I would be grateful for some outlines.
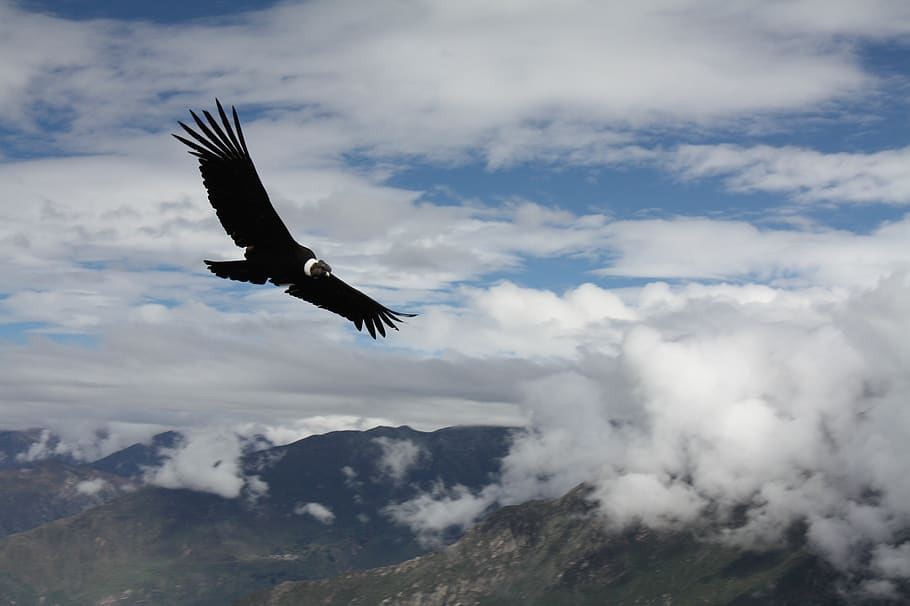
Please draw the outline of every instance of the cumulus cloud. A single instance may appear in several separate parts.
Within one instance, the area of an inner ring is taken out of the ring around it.
[[[321,523],[327,525],[334,523],[335,515],[331,509],[322,504],[315,502],[307,502],[309,503],[299,504],[294,508],[295,515],[309,515]]]
[[[646,288],[626,304],[635,314],[622,321],[615,349],[587,352],[573,368],[526,381],[522,406],[531,424],[503,461],[500,480],[476,493],[435,491],[393,509],[396,518],[427,534],[478,515],[491,503],[518,503],[537,496],[557,496],[583,481],[596,485],[595,495],[609,523],[618,526],[639,523],[662,528],[711,520],[725,526],[721,539],[755,548],[778,543],[795,522],[805,524],[810,545],[840,568],[874,573],[886,580],[907,577],[903,534],[910,523],[909,487],[900,464],[910,420],[903,405],[910,392],[905,366],[910,354],[903,336],[910,327],[905,301],[910,297],[910,277],[901,271],[867,290],[785,289],[751,285],[662,287],[660,296]]]

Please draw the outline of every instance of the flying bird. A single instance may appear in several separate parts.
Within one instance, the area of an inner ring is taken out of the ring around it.
[[[386,326],[398,330],[395,323],[414,315],[391,310],[335,276],[330,266],[310,249],[296,242],[274,208],[252,162],[242,131],[236,107],[232,107],[233,126],[220,102],[215,99],[221,124],[207,111],[203,111],[207,124],[195,112],[190,111],[199,132],[181,122],[177,122],[191,139],[174,134],[175,138],[190,148],[189,153],[199,158],[199,167],[209,199],[222,225],[237,246],[244,248],[244,259],[225,261],[203,260],[209,270],[219,277],[259,284],[267,282],[287,287],[286,293],[347,318],[360,330],[365,326],[372,338],[376,340],[376,333],[386,336]]]

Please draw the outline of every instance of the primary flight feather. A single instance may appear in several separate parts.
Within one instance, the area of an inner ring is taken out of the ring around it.
[[[391,310],[336,277],[327,263],[317,258],[312,250],[296,242],[273,207],[252,162],[243,134],[236,108],[232,107],[233,126],[220,101],[215,100],[221,123],[207,111],[202,112],[206,121],[190,110],[198,131],[178,121],[190,138],[172,135],[190,148],[190,153],[198,157],[200,170],[209,200],[224,228],[236,245],[245,249],[244,259],[227,261],[204,261],[211,272],[220,277],[260,284],[268,282],[287,287],[287,293],[347,318],[360,330],[365,326],[371,336],[386,335],[386,326],[397,330],[396,322],[415,315]]]

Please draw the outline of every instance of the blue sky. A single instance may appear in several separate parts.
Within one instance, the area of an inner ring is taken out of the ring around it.
[[[65,0],[57,2],[42,0],[27,0],[18,4],[22,7],[30,10],[50,13],[73,20],[107,19],[152,21],[162,23],[179,23],[197,19],[209,19],[221,17],[228,17],[239,12],[267,8],[277,4],[273,1],[249,0],[215,0],[207,2],[186,3],[175,0],[165,0],[151,4],[124,3],[113,0]]]
[[[907,333],[910,329],[910,103],[910,4],[895,0],[645,0],[636,3],[534,0],[528,2],[324,0],[304,2],[0,2],[0,428],[43,426],[61,431],[68,449],[97,455],[171,427],[200,438],[189,452],[196,464],[240,456],[239,434],[261,433],[283,443],[320,430],[406,424],[425,429],[460,423],[520,424],[535,428],[506,458],[502,480],[477,495],[446,493],[453,523],[492,504],[560,494],[582,481],[592,482],[612,519],[660,525],[752,503],[744,535],[772,537],[796,517],[807,521],[812,544],[838,566],[871,569],[879,594],[910,570],[901,532],[910,520],[910,490],[902,464],[910,431]],[[213,109],[215,97],[238,107],[249,147],[271,199],[295,236],[329,262],[337,275],[395,309],[420,313],[383,342],[372,342],[344,320],[269,288],[229,283],[207,273],[201,261],[239,256],[208,204],[194,160],[169,135],[192,109]],[[415,530],[433,522],[416,508]]]

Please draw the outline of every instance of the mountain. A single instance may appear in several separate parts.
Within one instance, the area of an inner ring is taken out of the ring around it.
[[[25,531],[57,519],[77,514],[116,498],[125,490],[134,490],[135,484],[124,478],[139,479],[144,467],[160,465],[163,459],[160,449],[173,446],[181,436],[173,431],[155,436],[150,444],[136,444],[90,464],[77,463],[71,455],[54,452],[61,441],[58,436],[44,429],[30,429],[22,431],[0,431],[0,538],[10,534]]]
[[[287,580],[323,578],[350,571],[399,562],[427,552],[410,530],[391,521],[384,508],[432,490],[440,483],[478,489],[491,481],[509,447],[511,430],[505,428],[457,427],[426,433],[406,427],[382,427],[367,431],[334,432],[246,455],[242,463],[247,475],[256,474],[268,487],[268,492],[231,499],[198,492],[146,487],[83,512],[0,540],[0,604],[78,606],[102,604],[158,604],[172,606],[221,606],[250,593]],[[135,463],[149,452],[133,451]],[[131,466],[115,464],[124,473]]]
[[[30,462],[29,453],[34,449],[40,450],[40,458],[70,463],[76,463],[70,455],[54,453],[54,449],[60,442],[59,437],[49,431],[41,429],[28,429],[19,431],[11,430],[0,431],[0,469],[8,469],[22,466]]]
[[[118,496],[129,484],[124,479],[81,466],[76,466],[56,461],[44,461],[15,468],[0,469],[0,537],[30,529],[60,518],[73,515],[97,506]]]
[[[800,532],[794,532],[790,544],[766,553],[744,552],[703,539],[704,531],[655,532],[640,527],[623,532],[606,531],[583,485],[560,499],[535,501],[494,511],[465,535],[441,551],[428,554],[413,532],[390,519],[387,507],[457,484],[475,491],[494,480],[514,429],[464,426],[423,433],[407,427],[381,427],[366,431],[335,432],[245,454],[241,464],[246,477],[257,476],[260,488],[232,499],[190,490],[136,486],[145,468],[165,461],[164,449],[180,446],[181,435],[169,432],[85,466],[50,460],[0,470],[0,530],[15,533],[0,539],[0,606],[103,606],[142,604],[149,606],[279,606],[284,604],[471,605],[483,606],[624,604],[750,606],[766,605],[844,606],[853,603],[840,592],[847,581],[806,549]],[[28,452],[35,444],[46,446],[53,437],[39,431],[0,433],[6,453]],[[454,528],[448,538],[455,541],[460,533]]]
[[[700,539],[692,531],[658,532],[638,528],[623,532],[608,532],[587,497],[590,489],[582,485],[560,499],[530,502],[493,512],[458,541],[443,550],[399,564],[324,580],[284,583],[271,590],[236,602],[234,606],[365,605],[426,606],[562,606],[640,605],[791,606],[845,606],[852,602],[840,592],[837,573],[806,550],[799,541],[771,552],[746,552]],[[904,598],[892,604],[909,603]]]
[[[24,431],[0,431],[0,468],[8,468],[18,466],[18,457],[27,452],[33,443],[37,443],[40,438],[41,430],[26,430]]]
[[[269,486],[268,496],[260,504],[280,516],[301,504],[318,503],[328,506],[334,514],[336,525],[362,524],[364,516],[376,521],[377,513],[390,504],[405,501],[421,493],[430,492],[441,482],[449,486],[460,484],[472,489],[478,489],[489,483],[498,472],[501,459],[508,451],[512,429],[497,427],[454,427],[423,433],[405,426],[397,428],[379,427],[366,431],[342,431],[310,437],[290,445],[274,448],[249,455],[246,460],[247,473],[257,473]]]
[[[162,450],[173,448],[179,444],[182,438],[180,433],[173,431],[169,431],[154,435],[150,443],[137,443],[91,463],[90,467],[100,471],[128,478],[138,478],[142,476],[146,468],[152,468],[160,466],[165,458]]]

